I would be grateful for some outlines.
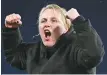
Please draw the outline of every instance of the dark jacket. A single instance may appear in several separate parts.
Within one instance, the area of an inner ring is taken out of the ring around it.
[[[26,70],[28,73],[33,74],[91,74],[95,73],[95,69],[98,64],[102,61],[104,54],[104,48],[101,40],[99,36],[95,30],[92,26],[89,20],[86,20],[82,17],[80,16],[74,20],[73,23],[73,27],[70,28],[67,33],[64,34],[60,36],[59,40],[57,42],[54,46],[49,48],[44,46],[41,40],[35,43],[24,43],[21,36],[19,29],[20,28],[15,29],[11,29],[7,28],[2,29],[2,37],[3,45],[7,62],[11,64],[11,66],[18,68],[22,70]]]

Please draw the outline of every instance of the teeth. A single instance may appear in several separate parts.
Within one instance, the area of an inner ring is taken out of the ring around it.
[[[44,32],[51,32],[48,30],[44,30]]]
[[[45,32],[49,32],[49,30],[45,30]]]

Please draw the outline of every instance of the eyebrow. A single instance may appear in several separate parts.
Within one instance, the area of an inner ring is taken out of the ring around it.
[[[58,19],[56,17],[52,17],[51,19]]]
[[[41,18],[41,20],[46,20],[46,18]]]

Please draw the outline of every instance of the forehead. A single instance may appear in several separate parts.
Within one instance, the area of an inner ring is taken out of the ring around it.
[[[52,17],[59,18],[61,16],[61,12],[60,14],[59,10],[55,9],[48,9],[44,10],[40,16],[42,18],[48,18]]]

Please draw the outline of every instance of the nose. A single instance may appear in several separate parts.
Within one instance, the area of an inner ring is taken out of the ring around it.
[[[51,26],[49,24],[45,24],[44,27],[47,28]]]
[[[44,24],[45,29],[46,28],[50,27],[51,23],[49,22],[48,22]]]

